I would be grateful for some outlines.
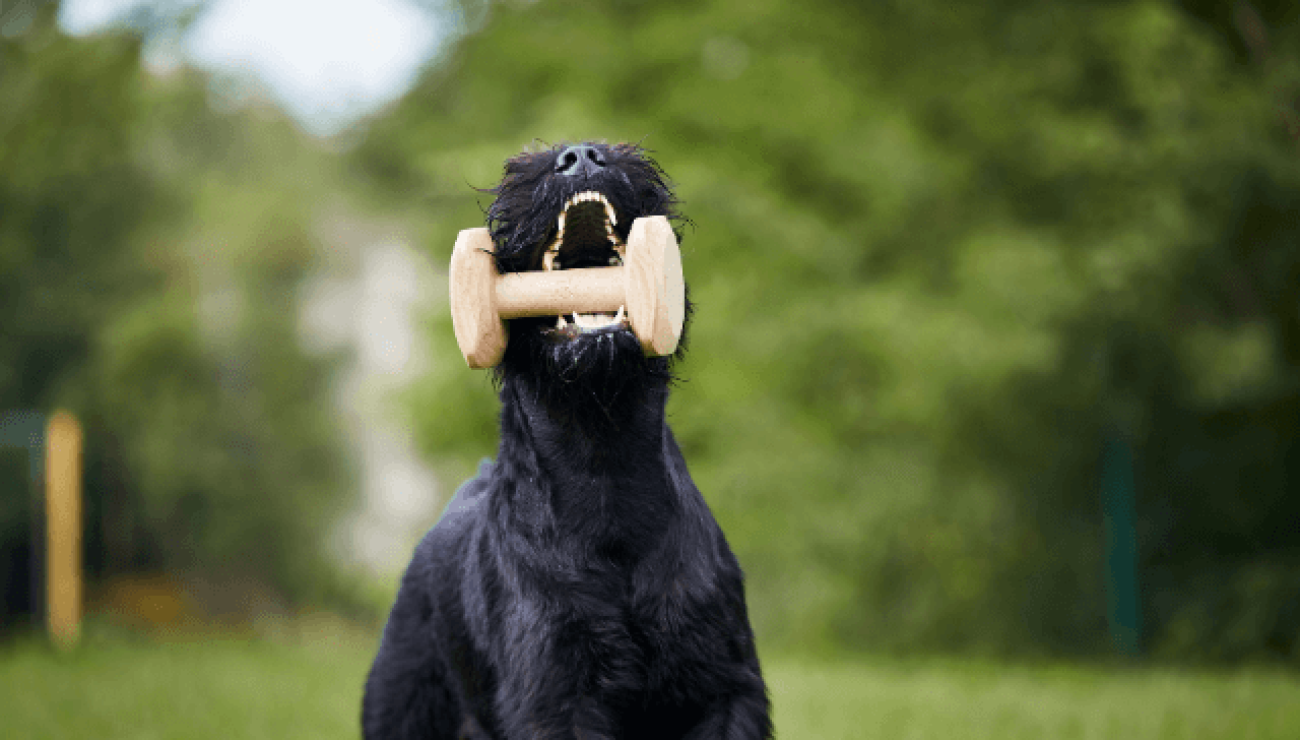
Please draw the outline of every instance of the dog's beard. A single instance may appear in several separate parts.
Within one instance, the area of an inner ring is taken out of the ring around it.
[[[634,334],[622,326],[586,332],[572,337],[549,326],[549,319],[518,319],[511,322],[509,343],[498,371],[502,382],[521,381],[527,393],[535,397],[554,415],[585,429],[618,426],[631,413],[635,413],[650,397],[666,389],[672,379],[670,358],[646,357]]]

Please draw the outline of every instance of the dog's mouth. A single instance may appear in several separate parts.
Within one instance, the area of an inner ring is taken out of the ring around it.
[[[598,191],[588,190],[574,194],[565,203],[557,217],[555,236],[542,254],[542,271],[548,271],[622,265],[626,247],[619,234],[617,212],[607,197]],[[628,325],[624,306],[614,313],[574,313],[569,316],[557,315],[555,326],[548,331],[554,338],[571,340],[587,334],[606,333],[626,329]]]

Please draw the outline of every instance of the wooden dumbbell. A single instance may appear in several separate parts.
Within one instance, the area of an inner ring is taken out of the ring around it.
[[[678,242],[666,217],[660,216],[636,218],[629,233],[622,266],[498,274],[492,254],[494,246],[486,227],[460,231],[449,266],[450,303],[456,340],[470,368],[491,368],[501,361],[507,342],[506,319],[539,316],[558,316],[572,313],[613,312],[624,306],[630,327],[648,356],[670,355],[677,347],[684,318],[684,287]]]

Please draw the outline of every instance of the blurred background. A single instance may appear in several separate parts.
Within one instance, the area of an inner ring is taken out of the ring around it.
[[[672,177],[688,217],[682,261],[698,309],[669,416],[696,478],[746,571],[750,612],[773,689],[781,737],[1295,737],[1300,734],[1300,224],[1300,5],[1272,0],[777,2],[769,0],[377,0],[367,4],[297,0],[0,0],[0,420],[9,425],[67,408],[84,426],[86,640],[72,655],[50,651],[39,638],[39,503],[25,446],[0,447],[0,682],[22,737],[199,737],[224,701],[248,725],[235,736],[354,737],[359,688],[402,567],[458,482],[495,451],[497,401],[487,374],[466,369],[451,335],[444,271],[457,230],[478,225],[505,158],[529,147],[592,138],[643,143]]]

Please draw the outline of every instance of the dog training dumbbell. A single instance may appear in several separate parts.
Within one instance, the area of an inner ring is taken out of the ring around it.
[[[666,356],[675,351],[680,337],[685,313],[683,281],[679,247],[667,217],[653,216],[635,219],[629,232],[622,266],[498,274],[493,257],[494,245],[486,227],[460,231],[449,266],[450,303],[456,340],[470,368],[490,368],[501,362],[508,338],[505,321],[512,318],[567,315],[571,313],[614,312],[625,306],[627,321],[647,356]]]

